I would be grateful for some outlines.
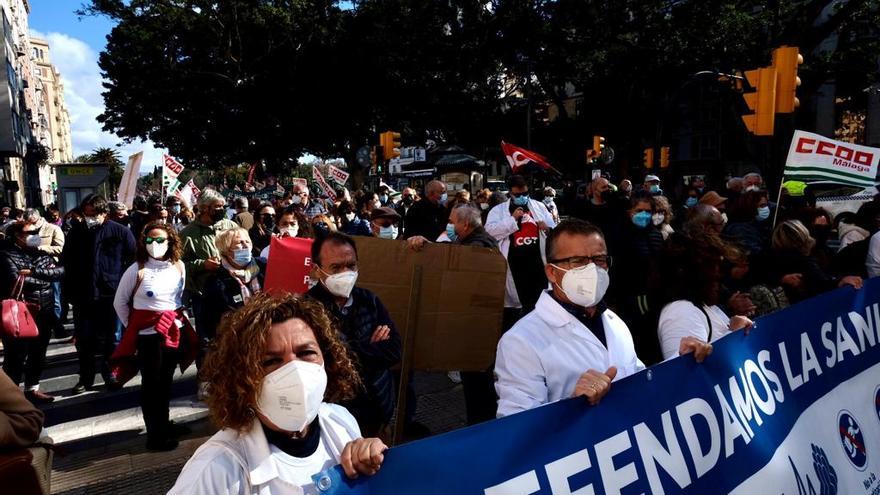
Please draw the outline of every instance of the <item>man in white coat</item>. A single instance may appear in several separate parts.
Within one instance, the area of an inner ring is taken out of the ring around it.
[[[509,178],[509,200],[495,206],[488,214],[485,229],[498,243],[498,248],[508,262],[505,302],[505,328],[509,328],[520,316],[532,310],[542,291],[547,288],[547,280],[544,270],[544,249],[547,231],[557,226],[551,214],[543,203],[530,198],[528,184],[522,176],[514,175]]]
[[[595,405],[608,392],[612,381],[631,375],[645,368],[635,352],[632,338],[626,323],[604,305],[603,298],[609,284],[608,269],[612,263],[602,233],[597,227],[581,220],[565,220],[549,233],[546,242],[546,275],[553,289],[542,292],[534,310],[519,321],[501,339],[498,345],[495,369],[497,393],[499,397],[497,416],[502,417],[570,397],[585,396],[590,404]],[[693,353],[700,363],[711,351],[711,345],[692,337],[681,339],[679,354]]]

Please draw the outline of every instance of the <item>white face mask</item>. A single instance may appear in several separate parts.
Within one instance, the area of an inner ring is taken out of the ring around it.
[[[720,214],[725,225],[728,223],[728,218],[726,212],[724,212]]]
[[[299,195],[295,195],[291,197],[290,202],[291,205],[298,205],[301,203],[302,199]]]
[[[489,207],[488,203],[480,203],[480,206],[481,210],[485,210],[489,208]]]
[[[661,213],[656,213],[652,215],[652,221],[655,226],[659,226],[663,223],[665,219],[665,215]]]
[[[760,190],[759,186],[755,185],[748,185],[744,190],[744,192],[753,192],[758,191]]]
[[[398,228],[393,225],[386,227],[380,227],[379,238],[388,239],[396,239],[398,235]]]
[[[348,222],[352,222],[353,221],[355,217],[355,213],[354,212],[350,212],[350,213],[345,214],[345,217]]]
[[[26,241],[26,245],[31,248],[38,248],[41,244],[41,239],[39,235],[33,234],[35,235],[31,235],[27,236]]]
[[[589,308],[597,305],[604,297],[609,285],[610,281],[607,270],[598,267],[593,263],[575,269],[565,270],[555,265],[551,265],[558,269],[566,272],[563,277],[561,285],[557,284],[573,304]]]
[[[98,225],[101,223],[99,218],[97,216],[93,217],[85,216],[85,221],[86,225],[90,228]]]
[[[292,224],[287,227],[285,231],[288,236],[291,237],[296,237],[298,234],[298,224]]]
[[[259,412],[276,426],[289,432],[300,432],[316,418],[323,399],[327,383],[327,375],[322,365],[303,361],[292,361],[270,373],[264,378],[257,408]]]
[[[160,259],[164,257],[167,252],[168,248],[168,241],[161,243],[155,242],[146,245],[146,250],[150,257],[156,259]]]
[[[347,271],[340,273],[331,275],[327,273],[327,277],[323,282],[326,288],[334,295],[338,297],[348,298],[356,283],[358,276],[358,271]],[[320,270],[326,274],[323,269]]]

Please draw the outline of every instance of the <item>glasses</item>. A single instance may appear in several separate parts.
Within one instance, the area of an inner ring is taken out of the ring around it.
[[[612,257],[609,255],[596,255],[594,256],[578,256],[561,259],[548,260],[549,263],[558,265],[565,264],[569,265],[570,269],[580,268],[594,262],[598,266],[607,269],[611,267],[612,263]]]
[[[513,197],[517,197],[517,198],[526,196],[530,195],[528,191],[522,191],[524,192],[516,193],[511,192],[510,195]]]
[[[151,244],[155,242],[156,243],[161,244],[165,242],[166,242],[167,238],[163,237],[146,237],[145,240],[145,244]]]

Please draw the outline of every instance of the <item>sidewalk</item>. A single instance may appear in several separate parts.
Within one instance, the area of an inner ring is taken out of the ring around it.
[[[194,431],[184,439],[176,450],[164,453],[153,453],[145,450],[142,424],[133,416],[126,421],[128,429],[81,439],[61,444],[56,453],[52,476],[52,493],[68,495],[139,494],[152,494],[165,493],[173,484],[183,466],[195,450],[216,431],[203,414],[193,415],[187,425]],[[414,386],[418,400],[415,420],[425,426],[435,435],[462,427],[465,423],[464,399],[461,386],[450,381],[444,373],[415,373]]]

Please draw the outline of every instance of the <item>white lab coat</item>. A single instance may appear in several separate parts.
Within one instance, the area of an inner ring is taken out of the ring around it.
[[[880,276],[880,232],[876,232],[870,239],[868,252],[866,258],[866,270],[869,278],[872,278]]]
[[[250,494],[254,495],[303,494],[303,488],[288,481],[291,477],[283,471],[289,467],[274,455],[259,422],[256,418],[253,427],[248,433],[240,435],[235,431],[227,429],[219,431],[197,450],[184,467],[169,495],[179,495]],[[343,449],[347,443],[361,437],[360,430],[355,419],[344,407],[334,404],[322,403],[318,416],[321,432],[319,449],[326,448],[337,464]],[[305,473],[310,476],[318,473]]]
[[[730,319],[718,305],[708,306],[704,305],[705,314],[695,305],[691,302],[686,300],[678,300],[665,305],[660,314],[657,331],[664,360],[678,357],[682,338],[692,336],[703,342],[714,342],[730,333]],[[712,328],[711,340],[709,340],[708,322],[711,322]]]
[[[485,228],[488,233],[495,238],[498,243],[498,247],[502,255],[507,258],[510,246],[510,236],[519,229],[516,221],[510,212],[510,199],[493,207],[488,214]],[[550,230],[557,225],[547,208],[542,202],[530,199],[528,207],[531,214],[536,222],[544,222]],[[505,308],[522,308],[516,289],[511,272],[508,265],[506,281]],[[539,230],[539,244],[542,260],[546,263],[545,247],[546,243],[546,233]]]
[[[637,357],[628,327],[613,311],[607,309],[602,315],[607,347],[588,329],[558,303],[546,290],[540,297],[534,310],[520,320],[501,339],[498,345],[495,369],[496,379],[496,391],[499,397],[497,415],[502,417],[570,397],[580,376],[591,368],[602,373],[612,366],[618,367],[615,381],[642,370],[646,367]]]

